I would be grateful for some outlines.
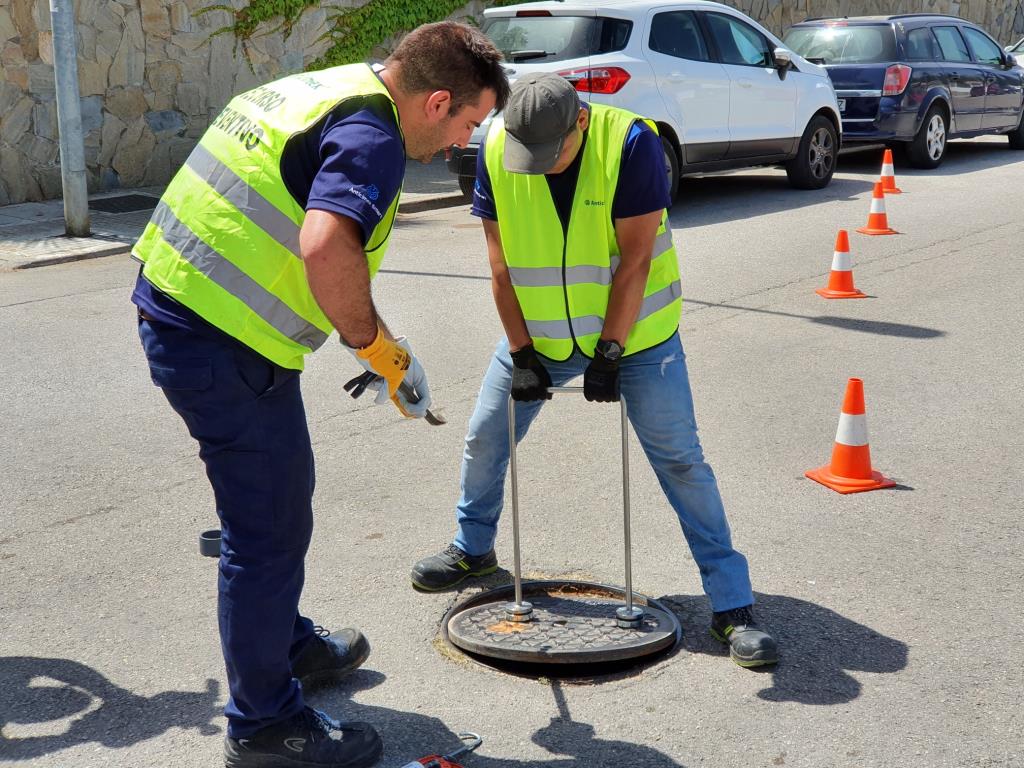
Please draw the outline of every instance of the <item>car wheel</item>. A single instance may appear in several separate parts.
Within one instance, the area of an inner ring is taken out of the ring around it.
[[[787,175],[791,185],[799,189],[819,189],[828,185],[834,173],[838,146],[836,129],[830,120],[819,114],[810,120],[800,141],[797,156],[785,164]]]
[[[458,178],[459,187],[464,196],[472,200],[475,183],[475,177],[467,176],[460,176]]]
[[[669,182],[669,193],[670,203],[674,203],[676,199],[678,191],[680,174],[679,169],[679,157],[671,140],[664,136],[660,137],[664,155],[665,167]]]
[[[1017,128],[1007,134],[1011,149],[1019,150],[1024,149],[1024,112],[1022,112],[1022,116]]]
[[[914,139],[907,145],[907,156],[912,166],[931,170],[941,164],[945,154],[947,143],[947,119],[945,110],[941,106],[933,105],[928,111],[922,124]]]

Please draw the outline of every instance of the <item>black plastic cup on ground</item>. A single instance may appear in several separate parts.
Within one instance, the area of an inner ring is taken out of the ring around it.
[[[199,551],[202,556],[214,558],[219,558],[221,551],[221,531],[217,529],[201,532],[199,539]]]

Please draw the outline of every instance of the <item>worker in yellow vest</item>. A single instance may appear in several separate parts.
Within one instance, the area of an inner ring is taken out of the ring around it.
[[[356,669],[370,653],[368,641],[357,629],[323,630],[298,612],[305,558],[312,532],[313,457],[299,384],[304,358],[337,330],[343,343],[366,369],[382,377],[379,402],[392,401],[406,417],[422,417],[431,401],[426,376],[407,342],[395,340],[376,310],[369,291],[392,234],[407,157],[427,162],[440,150],[467,142],[471,133],[509,94],[500,53],[477,29],[445,21],[422,27],[408,34],[382,66],[350,65],[292,75],[235,97],[211,125],[165,192],[132,254],[143,265],[132,299],[138,308],[138,329],[153,378],[195,439],[213,489],[222,529],[219,589],[219,626],[229,685],[225,762],[228,767],[371,766],[382,754],[381,738],[369,723],[339,723],[304,704],[303,691]]]
[[[677,257],[667,216],[670,201],[663,149],[654,125],[625,110],[582,102],[572,84],[555,74],[525,76],[515,83],[502,120],[495,120],[478,157],[473,213],[482,218],[492,274],[492,290],[505,333],[486,373],[466,439],[455,541],[442,552],[416,562],[410,575],[416,588],[445,590],[469,577],[489,574],[498,568],[494,546],[509,458],[507,398],[515,399],[516,440],[523,438],[551,388],[582,374],[586,401],[627,402],[629,419],[680,522],[713,608],[712,635],[730,646],[731,658],[742,666],[759,666],[777,661],[777,643],[753,620],[753,598],[746,558],[734,548],[715,476],[704,458],[698,437],[683,350],[678,333],[681,299]]]

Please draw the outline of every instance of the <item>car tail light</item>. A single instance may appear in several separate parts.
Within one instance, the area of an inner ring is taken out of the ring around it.
[[[593,67],[559,72],[558,74],[567,79],[579,92],[602,94],[613,94],[621,90],[631,77],[627,71],[618,67]]]
[[[893,96],[901,94],[906,88],[909,82],[912,71],[912,67],[902,64],[890,65],[886,70],[882,92],[882,96]]]
[[[542,10],[526,10],[522,11],[518,11],[516,14],[517,17],[550,17],[551,15],[550,11]]]

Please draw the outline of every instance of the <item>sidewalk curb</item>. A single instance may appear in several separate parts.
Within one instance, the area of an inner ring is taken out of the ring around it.
[[[103,257],[129,254],[133,245],[129,243],[111,243],[106,247],[84,252],[61,254],[34,259],[12,262],[8,269],[15,271],[55,265],[65,263]]]
[[[9,261],[0,260],[0,271],[18,271],[61,264],[76,261],[126,254],[130,252],[135,238],[128,242],[107,241],[104,245],[91,249],[56,254],[27,259],[13,259]],[[440,194],[417,194],[406,202],[399,204],[398,214],[408,215],[467,205],[469,201],[460,193],[446,193]],[[0,243],[3,243],[3,229],[0,227]]]

